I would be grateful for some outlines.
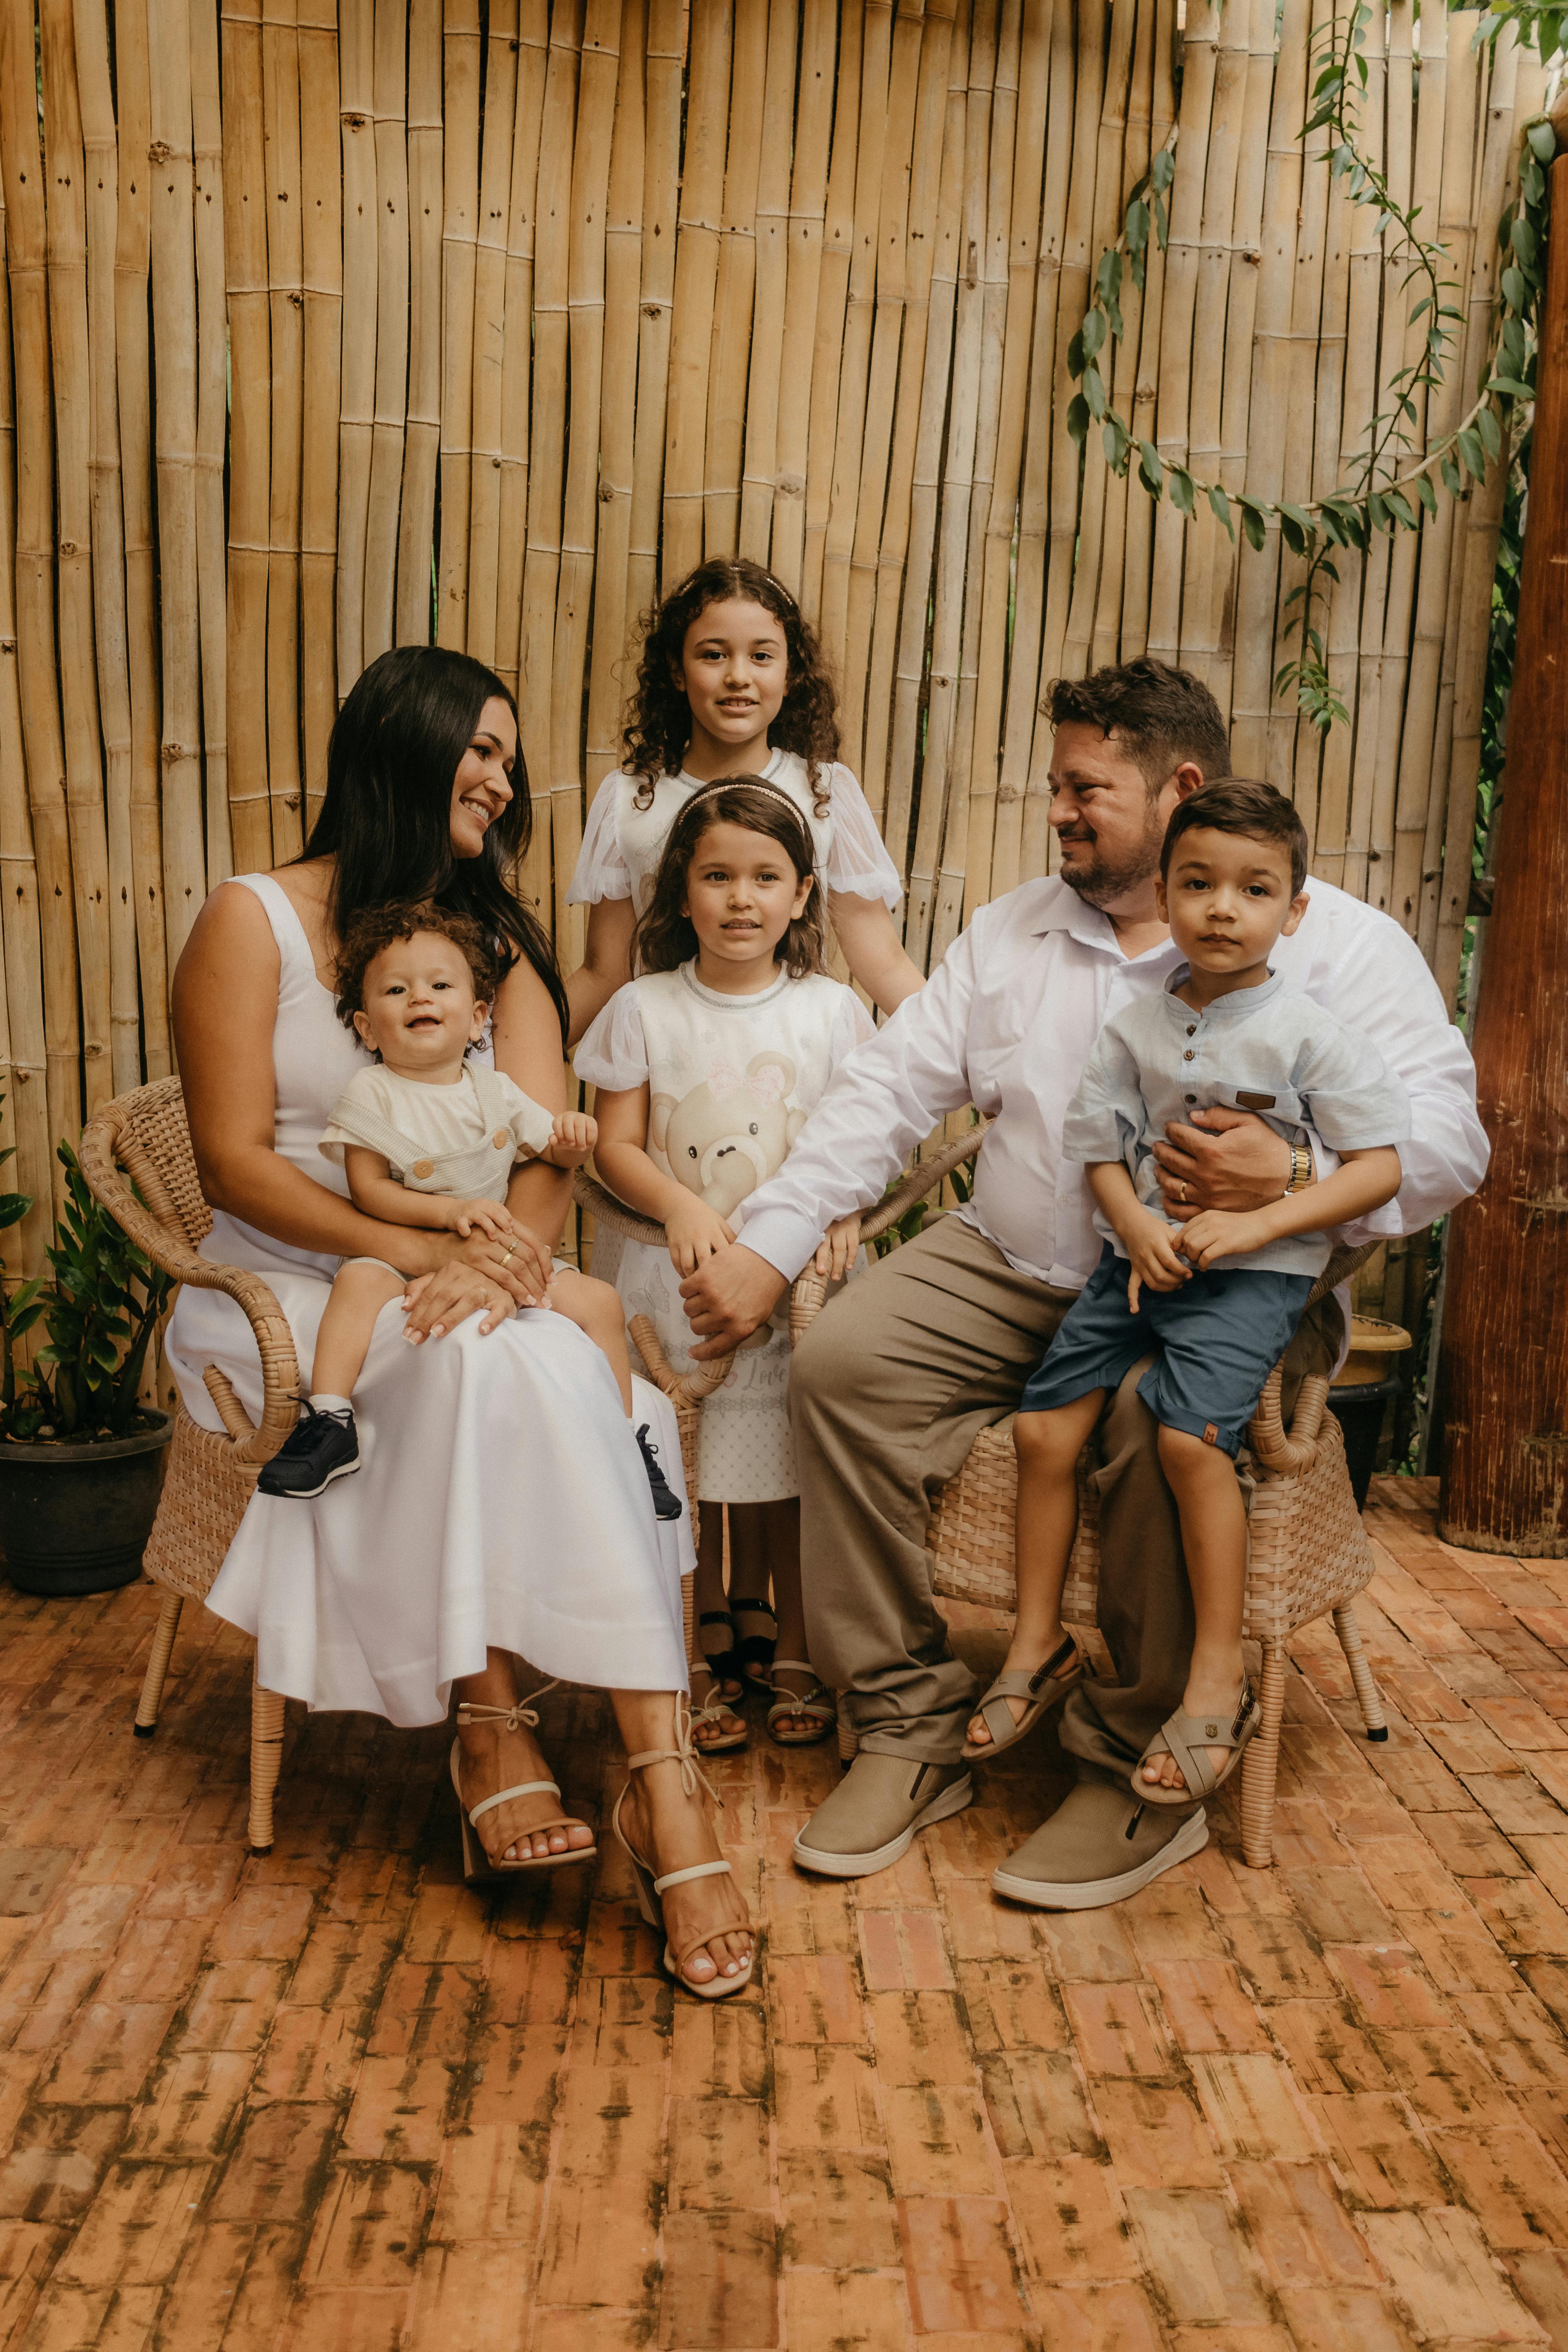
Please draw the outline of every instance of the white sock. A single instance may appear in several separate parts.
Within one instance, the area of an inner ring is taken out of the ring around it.
[[[312,1410],[318,1412],[327,1412],[340,1414],[351,1414],[353,1410],[351,1398],[330,1392],[313,1392],[309,1399]]]

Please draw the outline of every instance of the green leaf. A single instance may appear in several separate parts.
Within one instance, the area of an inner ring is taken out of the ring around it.
[[[1531,387],[1513,376],[1492,376],[1484,387],[1486,391],[1515,399],[1533,400],[1535,394]]]
[[[1112,334],[1119,340],[1123,338],[1125,332],[1122,316],[1119,304],[1114,298],[1107,298],[1104,306]]]
[[[5,1229],[15,1224],[26,1215],[33,1204],[33,1196],[12,1192],[0,1193],[0,1229]]]
[[[1122,268],[1121,256],[1112,247],[1102,256],[1096,279],[1096,289],[1101,299],[1108,302],[1114,301],[1121,290]]]
[[[1140,476],[1146,488],[1156,499],[1161,496],[1164,482],[1164,469],[1156,451],[1148,440],[1141,440],[1138,445],[1140,456]]]
[[[1147,245],[1152,219],[1147,205],[1140,202],[1128,205],[1125,220],[1125,238],[1130,254],[1140,255]]]
[[[1101,421],[1106,415],[1107,402],[1104,385],[1098,369],[1091,363],[1086,368],[1082,382],[1082,394],[1087,402],[1089,413],[1096,421]]]
[[[1477,425],[1489,459],[1495,461],[1501,454],[1502,441],[1500,427],[1495,412],[1489,407],[1482,407],[1477,414]]]
[[[1416,517],[1404,495],[1399,491],[1391,489],[1386,494],[1386,503],[1390,511],[1404,528],[1414,530],[1419,527]]]
[[[1308,537],[1298,521],[1287,511],[1282,509],[1280,516],[1281,534],[1289,551],[1298,557],[1305,557],[1308,551]]]
[[[1457,437],[1457,445],[1461,457],[1473,477],[1479,481],[1484,478],[1487,464],[1486,456],[1479,437],[1474,428],[1468,427],[1460,430]]]
[[[1265,514],[1258,503],[1243,495],[1237,499],[1242,509],[1243,527],[1248,542],[1256,551],[1260,551],[1265,545],[1267,526]]]
[[[1528,291],[1523,276],[1517,268],[1510,266],[1504,268],[1501,274],[1501,289],[1505,302],[1515,311],[1522,311],[1527,307]]]
[[[1149,175],[1153,190],[1162,194],[1169,187],[1173,180],[1175,162],[1173,151],[1168,146],[1160,151],[1152,160]]]
[[[1207,497],[1211,509],[1226,530],[1227,534],[1234,542],[1235,531],[1231,518],[1229,501],[1225,492],[1218,486],[1209,485],[1207,491]]]
[[[1308,541],[1315,540],[1317,533],[1317,526],[1312,517],[1300,506],[1287,501],[1281,503],[1280,511],[1282,517],[1289,517],[1294,520]]]
[[[1555,134],[1550,121],[1542,119],[1527,125],[1525,135],[1532,154],[1542,165],[1553,162],[1557,151]]]
[[[1067,423],[1070,436],[1081,446],[1085,444],[1090,419],[1090,413],[1083,394],[1079,393],[1074,394],[1069,402],[1067,415]]]
[[[1075,380],[1081,376],[1085,362],[1081,327],[1068,341],[1068,362],[1070,375]]]
[[[1423,473],[1416,478],[1414,486],[1417,496],[1428,513],[1435,518],[1437,512],[1437,500],[1436,491],[1428,475]]]
[[[1367,507],[1372,524],[1377,530],[1386,531],[1391,529],[1388,508],[1383,496],[1375,491],[1368,495]]]
[[[1536,240],[1534,231],[1527,218],[1520,215],[1510,225],[1510,241],[1513,250],[1526,265],[1532,264],[1536,255]]]
[[[1100,309],[1093,309],[1086,315],[1079,331],[1079,344],[1082,359],[1093,359],[1103,346],[1106,334],[1106,321],[1104,314]],[[1076,373],[1081,373],[1081,365]]]
[[[1112,411],[1108,415],[1102,430],[1102,441],[1108,464],[1120,475],[1126,470],[1130,446],[1128,436],[1119,418]]]
[[[1184,468],[1173,465],[1170,467],[1168,478],[1170,498],[1176,509],[1184,516],[1191,517],[1194,511],[1194,488],[1192,477]]]

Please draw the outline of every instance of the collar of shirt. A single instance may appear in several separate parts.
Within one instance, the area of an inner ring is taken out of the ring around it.
[[[1186,1004],[1176,993],[1191,976],[1191,963],[1184,961],[1172,971],[1164,984],[1164,992],[1181,1016],[1196,1012],[1199,1021],[1247,1017],[1272,1001],[1286,986],[1282,976],[1270,968],[1265,981],[1251,989],[1228,991],[1200,1010]]]

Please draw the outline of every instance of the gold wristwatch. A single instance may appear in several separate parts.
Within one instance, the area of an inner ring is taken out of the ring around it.
[[[1291,1156],[1291,1165],[1289,1178],[1282,1197],[1289,1197],[1304,1191],[1314,1180],[1313,1160],[1309,1148],[1293,1144],[1289,1147]]]

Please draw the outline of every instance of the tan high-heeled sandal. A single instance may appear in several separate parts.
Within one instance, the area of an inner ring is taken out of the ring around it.
[[[460,1776],[461,1742],[455,1739],[450,1759],[451,1777],[459,1805],[465,1881],[470,1885],[502,1876],[594,1860],[598,1853],[596,1843],[546,1854],[491,1860],[475,1832],[480,1817],[513,1799],[543,1791],[560,1797],[560,1786],[552,1780],[537,1780],[506,1788],[469,1810],[464,1807]],[[461,1726],[495,1721],[510,1731],[537,1728],[540,1719],[534,1702],[559,1685],[553,1680],[509,1709],[465,1701],[459,1704],[456,1721]],[[517,1834],[530,1838],[556,1830],[588,1826],[575,1818],[563,1815]]]
[[[630,1781],[616,1799],[613,1815],[613,1829],[632,1866],[642,1916],[648,1925],[663,1931],[662,1892],[670,1887],[709,1876],[732,1874],[729,1861],[720,1859],[655,1876],[653,1867],[633,1847],[621,1824],[621,1811]],[[640,1752],[627,1756],[628,1770],[635,1771],[668,1759],[679,1762],[685,1796],[694,1798],[699,1784],[717,1804],[716,1794],[699,1765],[691,1731],[691,1713],[684,1694],[676,1695],[675,1748]],[[748,1921],[743,1931],[753,1934],[753,1951],[736,1976],[727,1978],[718,1973],[708,1982],[694,1982],[684,1974],[684,1962],[718,1935],[738,1931],[721,1927],[695,1937],[675,1954],[667,1939],[662,1958],[666,1969],[685,1990],[706,2000],[727,1997],[743,1990],[752,1979],[755,1953],[754,1934]]]

